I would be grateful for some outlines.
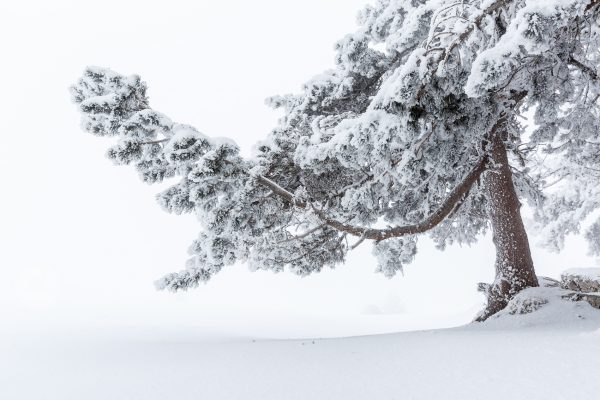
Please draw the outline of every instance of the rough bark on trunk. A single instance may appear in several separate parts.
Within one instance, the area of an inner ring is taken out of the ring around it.
[[[493,239],[496,249],[496,260],[495,264],[496,276],[494,283],[483,288],[488,298],[488,305],[476,320],[482,321],[506,307],[507,303],[517,293],[525,288],[538,286],[538,281],[535,273],[527,236],[520,213],[521,204],[515,190],[506,150],[503,140],[503,135],[496,131],[491,137],[489,151],[490,169],[484,173],[483,184],[489,208],[489,215],[493,231]]]

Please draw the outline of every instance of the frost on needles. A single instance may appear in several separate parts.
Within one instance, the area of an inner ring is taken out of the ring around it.
[[[269,105],[283,109],[285,114],[249,160],[241,157],[238,146],[230,140],[209,137],[150,108],[144,82],[137,76],[124,76],[107,69],[89,67],[71,91],[82,114],[82,127],[97,136],[115,136],[116,144],[106,153],[117,165],[132,164],[148,184],[173,179],[175,184],[157,196],[160,205],[170,213],[196,213],[203,229],[192,244],[186,270],[159,279],[157,287],[175,290],[193,288],[233,262],[246,262],[252,269],[289,270],[302,276],[342,263],[349,252],[364,241],[372,241],[379,271],[391,277],[415,258],[418,235],[429,234],[441,249],[452,243],[472,243],[492,227],[496,249],[496,281],[483,287],[490,303],[480,317],[484,319],[504,307],[521,289],[538,285],[519,209],[524,200],[535,210],[537,232],[545,244],[559,251],[567,234],[579,232],[582,221],[600,206],[600,124],[598,116],[599,0],[379,0],[359,13],[357,30],[336,43],[335,67],[308,80],[300,93],[270,98]],[[600,220],[585,233],[595,254],[600,253]],[[519,120],[520,112],[533,109],[535,129],[530,133]]]

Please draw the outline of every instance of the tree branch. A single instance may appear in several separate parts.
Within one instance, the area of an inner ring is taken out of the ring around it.
[[[592,80],[598,80],[598,75],[596,71],[592,68],[584,64],[572,56],[569,59],[569,63],[573,65],[589,76]]]
[[[294,195],[276,183],[269,179],[259,174],[257,177],[258,182],[264,186],[268,187],[271,191],[280,197],[286,200],[290,203],[297,207],[301,208],[305,208],[308,204],[306,202],[296,199]]]
[[[379,241],[391,238],[427,232],[436,226],[457,209],[464,200],[470,189],[486,168],[487,164],[487,157],[483,157],[476,166],[454,190],[448,196],[440,208],[420,223],[412,225],[400,226],[384,229],[375,229],[351,225],[332,219],[312,204],[296,199],[294,195],[271,180],[263,176],[258,176],[257,179],[260,184],[267,187],[277,195],[299,208],[306,208],[308,205],[322,221],[327,225],[339,231],[359,237],[363,240],[367,239]]]
[[[487,167],[487,157],[483,157],[476,166],[466,177],[448,196],[440,208],[420,223],[412,225],[400,226],[384,229],[374,229],[346,224],[335,220],[329,217],[322,211],[311,205],[313,210],[321,220],[336,230],[366,239],[379,241],[391,238],[422,233],[426,232],[432,229],[440,223],[456,209],[464,200],[470,189]]]
[[[586,12],[593,8],[594,7],[598,5],[600,5],[600,0],[593,0],[586,6],[585,10]]]
[[[447,62],[449,57],[453,50],[467,38],[481,23],[487,16],[491,14],[512,2],[512,0],[497,0],[482,11],[460,35],[452,42],[448,48],[443,51],[441,58],[442,58],[442,62],[438,64],[438,68],[443,65]]]
[[[290,242],[295,240],[299,240],[307,237],[316,232],[320,230],[327,225],[325,224],[321,224],[299,235],[296,235],[289,238],[276,243],[277,244],[281,244]]]
[[[140,142],[140,144],[145,145],[155,144],[159,144],[167,142],[171,139],[167,138],[164,138],[164,139],[157,140],[144,142]]]

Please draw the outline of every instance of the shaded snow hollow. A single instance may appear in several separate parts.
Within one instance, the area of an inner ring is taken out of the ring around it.
[[[600,392],[599,365],[600,355],[600,312],[583,303],[559,300],[557,289],[540,288],[527,291],[526,298],[544,298],[548,301],[535,312],[523,315],[506,314],[482,324],[473,324],[458,328],[338,339],[278,340],[139,340],[105,341],[63,338],[60,342],[52,343],[42,340],[35,343],[22,340],[4,341],[0,347],[0,399],[86,400],[225,399],[285,400],[432,399],[458,400],[481,399],[539,400],[592,398]]]

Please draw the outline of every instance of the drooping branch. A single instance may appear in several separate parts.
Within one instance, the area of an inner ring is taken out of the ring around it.
[[[486,169],[487,165],[487,156],[480,160],[476,166],[465,178],[448,196],[442,205],[431,215],[419,223],[412,225],[397,226],[385,229],[376,229],[356,226],[340,222],[329,217],[321,210],[312,207],[317,216],[328,225],[339,231],[343,232],[366,239],[378,241],[384,240],[392,238],[423,233],[429,231],[435,227],[456,210],[459,205],[463,202],[472,186]]]
[[[390,238],[416,234],[427,232],[439,224],[459,207],[466,197],[471,187],[478,179],[485,170],[487,166],[487,157],[483,157],[469,174],[465,178],[448,196],[442,205],[431,215],[419,223],[412,225],[398,226],[385,229],[377,229],[357,226],[344,223],[331,218],[312,204],[296,199],[294,195],[271,180],[262,176],[257,177],[259,183],[269,188],[274,193],[297,207],[303,208],[310,206],[317,216],[327,225],[339,231],[359,237],[363,240],[367,239],[378,241],[385,240]]]

